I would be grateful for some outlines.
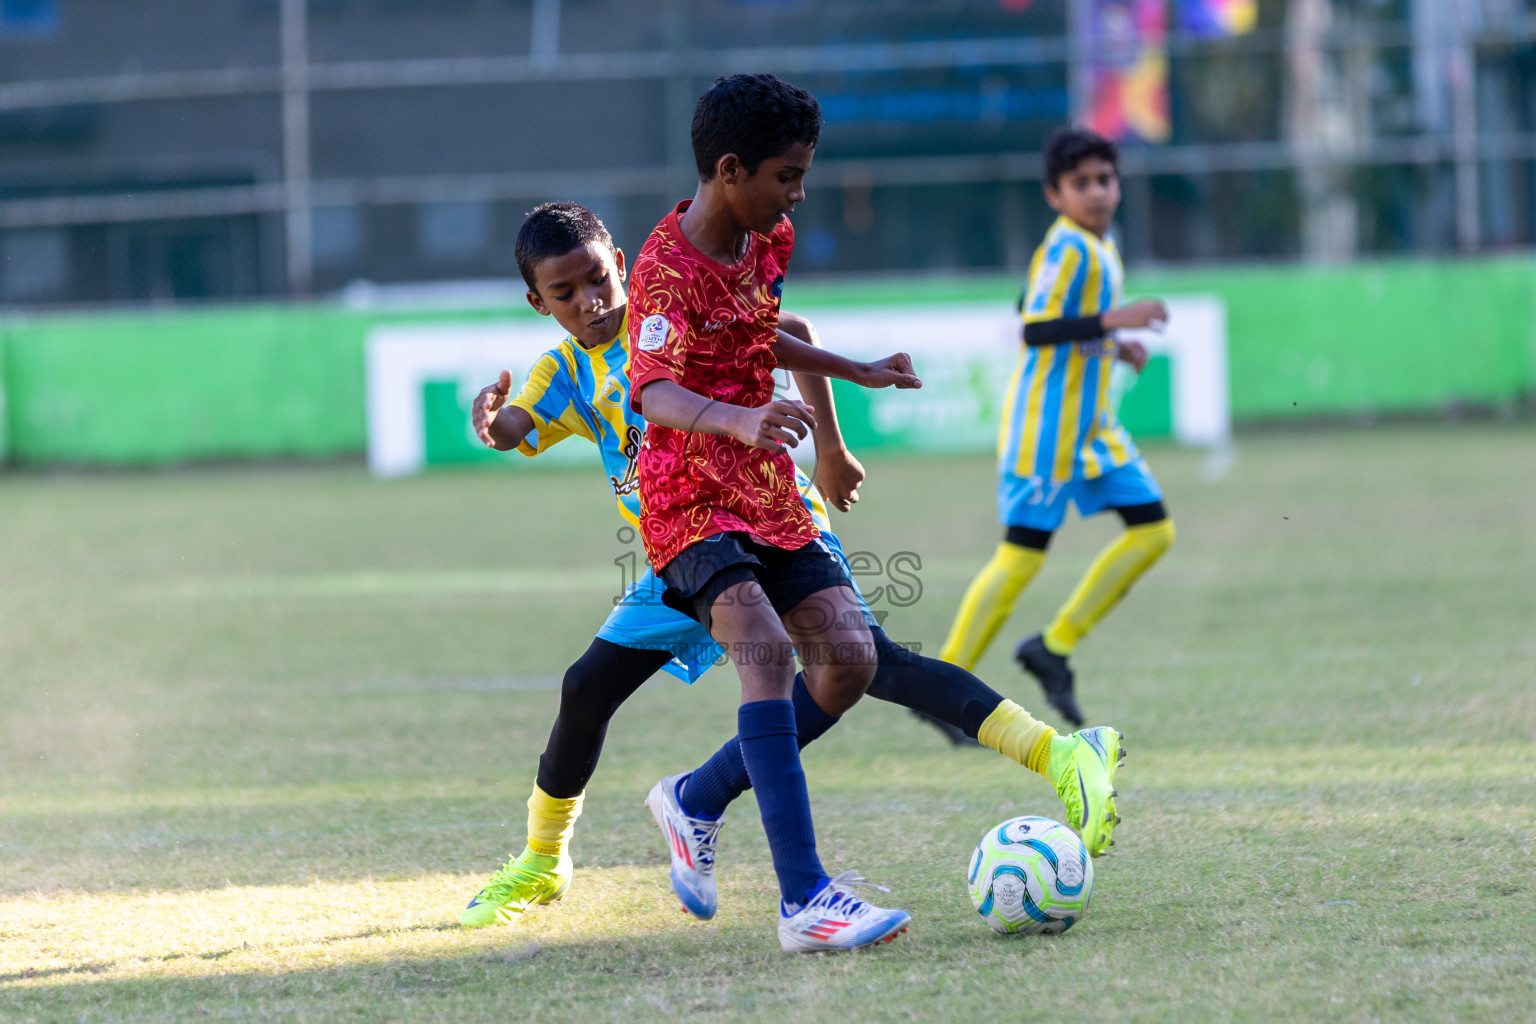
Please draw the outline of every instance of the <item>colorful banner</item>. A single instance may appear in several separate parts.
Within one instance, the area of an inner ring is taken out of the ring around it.
[[[1202,39],[1225,38],[1245,34],[1253,30],[1257,21],[1257,0],[1178,0],[1178,27],[1184,32]]]
[[[1091,94],[1087,122],[1092,129],[1112,140],[1128,142],[1165,143],[1171,135],[1168,94],[1167,29],[1167,0],[1087,0],[1085,7],[1087,24],[1079,28],[1085,35]]]

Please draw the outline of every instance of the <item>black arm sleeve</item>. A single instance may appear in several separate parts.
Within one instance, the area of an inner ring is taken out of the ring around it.
[[[1097,339],[1105,334],[1100,314],[1086,317],[1062,318],[1025,324],[1023,341],[1030,346],[1040,346],[1062,344]]]

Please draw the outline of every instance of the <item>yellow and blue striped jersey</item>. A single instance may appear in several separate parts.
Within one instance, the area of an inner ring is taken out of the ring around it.
[[[623,328],[607,346],[587,350],[568,335],[557,347],[538,357],[519,393],[507,403],[526,411],[535,425],[517,449],[532,458],[569,436],[581,436],[597,445],[622,517],[638,529],[640,512],[636,463],[645,428],[644,420],[629,410],[628,333]]]
[[[1103,338],[1090,341],[1023,348],[1004,403],[999,432],[999,468],[1002,473],[1054,482],[1094,478],[1134,460],[1139,455],[1129,435],[1118,422],[1108,396],[1115,354],[1114,341]],[[1064,216],[1058,218],[1032,258],[1028,287],[1022,309],[1024,323],[1091,316],[1119,306],[1125,273],[1113,239],[1098,237]]]
[[[535,426],[517,447],[521,453],[532,458],[569,436],[579,436],[596,443],[622,518],[638,530],[640,515],[637,461],[647,422],[630,406],[630,345],[627,323],[621,324],[615,338],[606,347],[586,349],[570,336],[537,359],[520,391],[508,404],[525,410]],[[819,530],[831,530],[824,506],[810,482],[797,467],[795,480]]]

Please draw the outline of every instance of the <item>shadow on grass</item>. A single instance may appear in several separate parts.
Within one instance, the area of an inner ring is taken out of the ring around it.
[[[119,1021],[203,1019],[416,1020],[465,1019],[642,1020],[668,1017],[747,1018],[814,1005],[827,1010],[825,985],[841,986],[846,978],[861,992],[882,978],[894,983],[927,961],[929,978],[963,962],[988,961],[986,949],[1000,947],[985,930],[966,929],[969,940],[920,946],[899,943],[851,956],[786,956],[760,921],[722,927],[661,927],[652,932],[585,940],[554,940],[535,934],[487,930],[466,934],[453,927],[425,926],[404,931],[449,931],[454,949],[378,951],[365,961],[311,967],[302,965],[312,950],[296,950],[297,967],[232,959],[213,968],[199,961],[225,958],[225,951],[182,957],[186,966],[147,961],[135,964],[94,964],[0,976],[0,1019],[11,1020]],[[1012,957],[1029,951],[1027,944],[1004,943]],[[137,971],[134,976],[101,977],[124,969]],[[338,935],[315,945],[353,938]],[[907,1013],[883,1019],[913,1019]]]
[[[36,968],[28,968],[20,971],[8,973],[0,973],[0,985],[6,985],[14,982],[71,975],[98,975],[110,971],[117,963],[110,961],[94,961],[71,966],[40,969]]]
[[[380,1013],[380,1007],[397,999],[457,991],[464,995],[485,994],[493,1005],[502,1002],[494,996],[507,985],[506,972],[536,959],[541,947],[530,946],[444,957],[399,957],[343,966],[274,971],[257,968],[235,969],[222,973],[178,977],[157,963],[145,963],[142,975],[123,978],[100,978],[115,965],[93,964],[0,976],[0,1017],[8,1021],[49,1020],[169,1020],[235,1017],[258,1019],[396,1019],[396,1013]],[[42,986],[24,983],[53,978]]]
[[[253,949],[248,943],[241,946],[198,952],[178,952],[152,957],[111,960],[98,960],[63,967],[41,968],[28,968],[8,973],[0,973],[0,986],[21,981],[73,975],[102,975],[132,964],[171,963],[178,961],[220,961]],[[348,934],[330,936],[316,941],[314,945],[323,946],[393,935],[434,932],[439,933],[460,931],[456,922],[444,922],[390,927],[378,926],[361,929]],[[525,955],[514,959],[526,959]]]
[[[303,885],[314,881],[339,882],[430,874],[489,873],[503,861],[512,845],[521,843],[523,814],[484,799],[412,799],[372,799],[339,809],[286,803],[252,809],[173,812],[152,817],[142,814],[7,815],[7,840],[0,848],[0,894],[203,889],[229,886]],[[634,833],[647,819],[642,810],[615,802],[609,811],[591,814],[587,829],[606,824]],[[660,846],[635,847],[642,864],[665,862]]]

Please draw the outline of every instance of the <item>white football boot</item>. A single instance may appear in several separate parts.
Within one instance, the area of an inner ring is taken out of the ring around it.
[[[888,893],[887,888],[864,880],[858,871],[846,871],[833,878],[810,902],[793,914],[786,916],[782,904],[778,930],[782,950],[793,953],[804,952],[852,950],[894,940],[898,934],[906,931],[911,916],[903,910],[879,908],[865,902],[852,893],[852,887],[872,887]]]
[[[691,818],[682,809],[677,798],[678,789],[686,774],[665,777],[653,786],[645,801],[655,823],[667,837],[671,863],[670,878],[673,889],[686,911],[701,919],[710,919],[715,915],[717,904],[716,881],[714,875],[715,845],[724,818],[711,821]]]

